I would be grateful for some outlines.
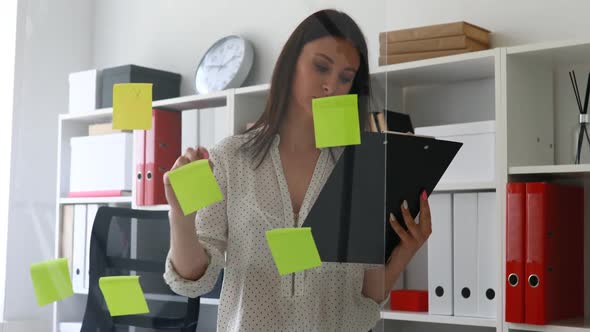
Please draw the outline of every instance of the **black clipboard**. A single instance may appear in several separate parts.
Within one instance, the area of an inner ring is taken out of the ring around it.
[[[387,126],[389,131],[405,133],[414,133],[414,128],[409,114],[388,110],[384,110],[386,119]]]
[[[361,144],[346,147],[304,222],[302,227],[310,227],[322,261],[330,262],[374,264],[384,264],[399,241],[397,234],[392,230],[388,220],[390,211],[399,220],[401,225],[405,227],[401,213],[401,202],[407,200],[411,214],[415,218],[419,211],[419,196],[423,188],[430,195],[440,179],[461,147],[463,143],[441,140],[429,137],[390,132],[381,133],[363,132],[361,138]]]

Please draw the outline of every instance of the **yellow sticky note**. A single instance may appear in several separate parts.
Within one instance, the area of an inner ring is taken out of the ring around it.
[[[111,316],[117,316],[149,313],[149,309],[142,289],[139,283],[139,276],[114,276],[110,277],[103,277],[99,278],[99,287],[104,297]]]
[[[266,239],[277,268],[280,275],[285,275],[291,273],[313,268],[321,266],[322,264],[310,227],[304,227],[302,228],[283,228],[270,230],[266,232]]]
[[[317,148],[321,148],[352,145],[357,145],[361,144],[359,119],[358,110],[358,98],[356,94],[343,95],[312,99],[312,107],[316,145]]]
[[[152,128],[152,83],[125,83],[123,84],[113,84],[113,129],[130,130],[148,130]]]
[[[223,200],[223,195],[217,183],[207,159],[195,161],[169,172],[169,178],[174,192],[178,200],[183,213],[187,215],[207,206]]]
[[[38,305],[41,306],[66,298],[74,294],[71,280],[68,268],[68,263],[66,258],[60,258],[30,265],[30,272]]]

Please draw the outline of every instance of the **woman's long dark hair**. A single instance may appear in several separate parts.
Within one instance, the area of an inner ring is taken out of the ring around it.
[[[363,33],[353,19],[346,14],[335,10],[321,10],[308,17],[300,24],[291,35],[284,46],[278,58],[272,76],[269,94],[263,114],[252,127],[244,133],[253,133],[242,146],[254,160],[259,159],[256,169],[265,158],[280,127],[285,116],[290,97],[293,84],[293,79],[297,61],[303,47],[309,42],[327,36],[344,39],[352,43],[358,51],[360,60],[360,65],[354,79],[349,94],[358,94],[360,128],[365,128],[368,113],[370,90],[370,84],[366,43]]]

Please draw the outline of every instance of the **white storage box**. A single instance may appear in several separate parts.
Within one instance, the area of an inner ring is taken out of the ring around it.
[[[85,113],[94,111],[97,107],[100,96],[100,85],[99,78],[100,72],[93,68],[92,70],[70,73],[69,78],[69,113]]]
[[[463,145],[439,182],[439,185],[445,185],[470,182],[493,182],[495,178],[495,120],[487,121],[475,122],[437,126],[421,127],[415,128],[415,134],[433,136],[439,139],[464,143]]]
[[[70,188],[70,197],[73,193],[88,192],[130,191],[132,187],[132,176],[133,170],[132,163],[133,133],[118,133],[108,135],[75,137],[71,138]]]
[[[59,332],[78,332],[80,331],[82,327],[82,323],[80,322],[61,322],[63,323],[59,323]]]

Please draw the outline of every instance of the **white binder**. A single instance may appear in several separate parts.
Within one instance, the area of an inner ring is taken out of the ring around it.
[[[427,271],[428,265],[428,249],[426,245],[424,245],[417,251],[410,261],[406,267],[404,272],[405,284],[404,284],[406,289],[419,290],[426,290],[428,287],[428,275]],[[415,218],[418,219],[419,215]]]
[[[477,306],[478,302],[477,285],[477,245],[478,203],[478,193],[462,193],[453,195],[453,207],[454,269],[453,273],[454,281],[454,316],[468,316],[472,317],[477,316],[478,312]]]
[[[405,289],[405,274],[406,273],[402,272],[394,284],[392,288],[392,290],[398,290]]]
[[[500,290],[498,283],[499,279],[499,242],[497,226],[496,209],[496,192],[491,192],[487,193],[478,193],[478,262],[477,266],[478,284],[478,317],[496,318],[497,310],[497,300]]]
[[[432,227],[433,231],[427,242],[428,250],[428,278],[429,314],[447,315],[453,315],[453,249],[452,194],[432,194],[429,198],[429,204],[433,218]]]
[[[84,288],[87,289],[89,288],[89,279],[90,257],[90,253],[91,235],[95,217],[98,209],[100,205],[96,204],[87,204],[86,223],[85,246],[85,253],[84,255],[85,259],[84,282]]]
[[[86,205],[74,205],[74,223],[73,246],[73,256],[72,273],[71,273],[73,289],[75,293],[85,293],[84,284],[84,275],[86,270],[85,265],[85,253],[86,231]]]

